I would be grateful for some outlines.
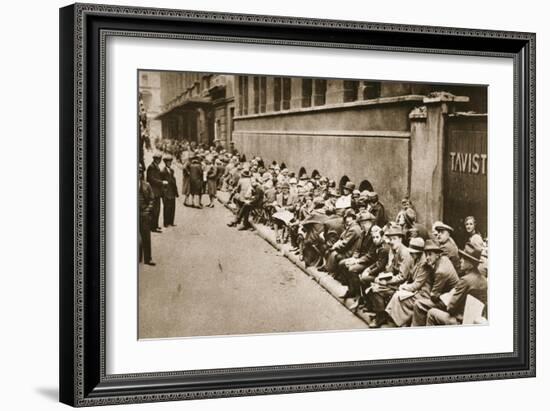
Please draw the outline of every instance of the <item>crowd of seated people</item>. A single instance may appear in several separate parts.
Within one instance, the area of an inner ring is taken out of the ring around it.
[[[297,173],[288,169],[284,163],[273,162],[267,165],[261,157],[248,159],[232,146],[227,149],[218,144],[209,147],[193,143],[164,141],[158,149],[172,154],[182,165],[185,184],[188,166],[200,167],[205,178],[199,194],[209,192],[211,206],[217,189],[229,193],[229,204],[235,209],[235,218],[227,224],[242,230],[252,230],[252,223],[262,224],[274,230],[276,242],[302,260],[306,267],[327,273],[342,284],[345,291],[340,297],[353,300],[352,309],[369,313],[369,326],[417,326],[482,322],[487,319],[487,242],[477,230],[475,218],[471,216],[464,218],[464,229],[468,236],[467,241],[459,247],[453,239],[454,228],[438,220],[428,228],[418,220],[414,206],[408,198],[403,198],[396,216],[389,216],[377,193],[370,187],[360,190],[350,181],[337,185],[335,181],[323,176],[316,171],[309,175],[303,170]],[[473,299],[478,302],[476,310],[467,310]],[[473,319],[465,315],[466,311],[476,314]]]
[[[274,162],[268,165],[258,156],[249,161],[237,155],[230,155],[224,160],[225,168],[221,184],[224,190],[230,192],[230,201],[236,209],[236,218],[227,225],[244,230],[252,229],[252,222],[264,224],[274,230],[277,243],[290,245],[288,251],[297,254],[306,266],[328,273],[348,289],[341,297],[354,299],[353,310],[362,310],[370,314],[369,326],[418,326],[462,323],[468,296],[475,298],[484,309],[466,321],[483,322],[487,317],[487,242],[476,229],[474,216],[465,217],[465,230],[469,237],[460,250],[453,238],[454,228],[440,221],[435,222],[429,229],[418,221],[414,206],[408,198],[402,199],[399,212],[392,221],[376,192],[367,190],[359,191],[351,180],[337,188],[336,182],[315,172],[309,177],[305,172],[297,175],[282,164]]]

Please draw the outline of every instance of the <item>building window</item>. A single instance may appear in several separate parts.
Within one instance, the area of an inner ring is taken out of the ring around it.
[[[304,107],[311,107],[312,94],[313,90],[313,80],[311,79],[302,79],[302,102],[301,106]]]
[[[275,79],[274,77],[274,87],[273,91],[274,95],[274,111],[279,111],[281,108],[281,96],[282,84],[282,80],[280,77],[276,77]]]
[[[290,109],[291,89],[291,79],[289,78],[283,78],[282,81],[282,110],[286,110]]]
[[[313,83],[314,87],[313,92],[313,105],[315,106],[324,105],[326,101],[327,80],[316,79]]]
[[[260,84],[259,78],[260,77],[257,76],[253,77],[253,100],[254,98],[253,105],[253,113],[255,114],[259,113],[260,99],[260,87],[259,82]]]
[[[345,80],[344,83],[344,102],[349,102],[354,101],[358,99],[359,81],[351,80]]]
[[[260,77],[260,112],[265,114],[266,110],[267,90],[267,82],[266,77]]]
[[[367,100],[368,99],[372,99],[379,98],[381,94],[381,82],[376,82],[367,81],[363,82],[363,99]]]

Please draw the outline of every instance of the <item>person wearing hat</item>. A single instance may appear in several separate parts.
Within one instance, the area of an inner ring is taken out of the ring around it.
[[[230,200],[235,204],[238,211],[242,207],[246,200],[250,198],[252,193],[252,182],[250,170],[248,168],[244,168],[240,174],[240,177],[233,190],[230,196]],[[236,219],[228,224],[228,226],[235,226],[238,224]]]
[[[190,187],[191,203],[191,207],[202,208],[202,203],[203,181],[203,168],[199,156],[196,155],[191,158],[191,162],[189,168]],[[195,199],[198,198],[198,205],[195,205]]]
[[[340,261],[338,268],[348,286],[347,292],[341,298],[353,298],[358,297],[361,290],[360,285],[359,275],[364,271],[366,267],[372,264],[376,258],[376,246],[373,241],[370,230],[374,224],[375,217],[370,213],[365,211],[357,215],[357,220],[362,230],[362,238],[359,246],[351,257]]]
[[[455,242],[451,236],[451,233],[454,231],[452,227],[442,222],[440,222],[432,228],[436,231],[436,239],[440,248],[441,248],[443,255],[447,256],[451,261],[456,270],[460,272],[459,268],[460,264],[458,253],[458,248]]]
[[[424,253],[425,242],[423,238],[419,237],[414,237],[410,242],[408,249],[413,261],[413,265],[410,278],[405,282],[400,285],[396,293],[394,293],[385,310],[387,314],[398,327],[406,326],[410,324],[412,319],[415,301],[419,298],[425,298],[429,297],[432,281],[431,268],[427,262]]]
[[[375,255],[374,262],[369,266],[360,274],[359,278],[363,287],[370,287],[371,284],[378,275],[380,273],[384,271],[388,264],[390,249],[389,245],[385,240],[384,230],[380,227],[376,225],[373,225],[370,230],[373,243],[375,246]]]
[[[459,251],[460,257],[460,269],[464,274],[460,279],[456,285],[453,293],[448,304],[445,308],[441,307],[435,307],[429,310],[427,317],[427,325],[454,325],[461,324],[467,296],[471,295],[481,302],[487,307],[487,280],[479,271],[477,267],[481,261],[481,251],[470,243],[467,243],[464,249]]]
[[[376,218],[375,222],[378,226],[382,227],[386,224],[388,220],[386,215],[385,208],[379,200],[378,194],[375,192],[370,192],[370,190],[367,194],[367,198],[369,202],[368,211],[372,213]]]
[[[237,214],[234,225],[241,223],[243,224],[237,230],[248,230],[252,228],[252,226],[249,220],[250,214],[253,209],[257,208],[262,207],[264,198],[264,193],[262,187],[260,183],[257,179],[252,178],[250,183],[251,185],[251,193],[248,198],[245,199]]]
[[[147,169],[147,181],[153,190],[154,198],[151,225],[151,231],[159,233],[162,231],[159,225],[160,205],[164,187],[168,182],[162,179],[160,165],[163,156],[158,152],[153,153],[153,160]]]
[[[338,240],[331,246],[325,267],[330,274],[336,279],[344,284],[346,283],[346,279],[340,271],[339,268],[339,263],[344,259],[351,257],[358,249],[361,244],[362,236],[362,231],[360,226],[357,221],[357,216],[353,210],[347,209],[344,218],[344,223],[345,229]]]
[[[139,261],[143,260],[145,264],[153,266],[156,264],[152,261],[151,250],[151,219],[154,202],[154,193],[149,183],[144,179],[144,168],[140,163],[139,168],[139,185],[138,189],[139,197],[140,225],[139,224],[140,234],[140,243]]]
[[[166,155],[163,160],[164,160],[165,166],[161,173],[162,179],[168,183],[164,185],[162,198],[163,206],[163,223],[164,227],[175,226],[174,222],[175,216],[176,199],[178,196],[178,191],[174,171],[171,167],[172,161],[172,156]]]
[[[285,210],[290,212],[294,212],[298,199],[296,195],[291,195],[290,190],[290,184],[286,181],[284,182],[280,182],[277,184],[279,191],[276,195],[275,203],[273,205],[275,212],[279,212]],[[288,228],[286,224],[279,219],[275,218],[273,220],[276,239],[276,243],[282,243],[288,235]]]
[[[380,273],[374,280],[371,286],[371,292],[366,295],[366,305],[375,313],[375,317],[369,326],[377,327],[386,322],[387,315],[385,309],[392,296],[399,286],[410,278],[414,262],[407,247],[403,243],[404,234],[400,226],[390,226],[385,234],[389,240],[390,246],[390,262],[385,272]]]
[[[453,265],[448,257],[444,255],[442,250],[438,244],[432,240],[426,240],[424,251],[428,265],[432,268],[433,276],[431,289],[428,296],[416,299],[413,310],[412,326],[426,326],[427,314],[430,309],[438,307],[443,307],[443,303],[440,297],[444,294],[448,293],[457,283],[459,279],[458,275]]]

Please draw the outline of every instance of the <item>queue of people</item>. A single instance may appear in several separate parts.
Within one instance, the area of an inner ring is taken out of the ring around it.
[[[468,240],[459,248],[453,238],[454,228],[438,220],[429,229],[419,221],[413,205],[407,197],[402,200],[400,210],[392,220],[376,192],[368,190],[358,191],[354,183],[349,181],[338,189],[334,181],[320,175],[297,175],[282,164],[274,162],[267,167],[261,157],[255,157],[248,162],[237,155],[222,155],[221,161],[225,164],[221,187],[230,192],[230,201],[236,209],[236,217],[227,225],[242,230],[252,229],[251,221],[271,227],[275,233],[277,243],[288,243],[291,251],[298,255],[305,265],[328,273],[347,288],[342,297],[355,299],[353,310],[362,310],[372,314],[369,326],[418,326],[462,323],[467,297],[474,297],[485,308],[475,317],[474,322],[485,322],[487,317],[487,242],[476,229],[475,217],[469,216],[464,219]]]
[[[244,231],[253,229],[253,223],[266,225],[274,231],[277,243],[290,245],[289,251],[297,254],[307,267],[326,272],[347,288],[342,298],[355,300],[352,309],[371,312],[369,326],[419,326],[462,323],[468,298],[475,298],[484,308],[474,320],[479,323],[487,320],[487,269],[488,243],[476,229],[475,216],[467,216],[463,222],[469,239],[459,247],[453,239],[454,228],[438,220],[428,228],[418,220],[414,206],[408,198],[401,200],[400,209],[393,219],[388,214],[377,193],[370,187],[361,191],[350,180],[338,187],[335,181],[323,176],[317,171],[310,176],[289,170],[284,163],[267,163],[259,156],[249,160],[232,146],[227,149],[219,142],[209,147],[186,142],[157,141],[157,148],[165,152],[164,156],[156,154],[145,172],[140,180],[141,238],[144,262],[151,265],[150,232],[162,232],[159,223],[160,206],[162,201],[165,227],[174,225],[175,199],[181,194],[184,206],[197,208],[214,207],[217,191],[229,192],[229,202],[235,210],[235,217],[226,224]],[[181,193],[177,189],[172,162],[174,157],[182,168]],[[205,194],[208,198],[208,204],[201,203]],[[149,212],[149,222],[143,221]]]

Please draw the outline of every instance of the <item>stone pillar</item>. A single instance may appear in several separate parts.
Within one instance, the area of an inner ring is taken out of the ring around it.
[[[254,76],[247,76],[248,78],[248,88],[246,92],[247,92],[248,96],[248,114],[255,114],[255,110],[254,103],[255,102],[254,97]]]
[[[206,116],[204,111],[202,108],[198,108],[197,111],[197,141],[199,144],[203,143],[207,144],[208,142],[208,138],[206,130]]]
[[[290,108],[293,109],[298,109],[302,107],[302,79],[300,78],[294,78],[294,76],[291,80],[291,95]]]
[[[409,115],[411,123],[411,152],[409,165],[410,169],[410,198],[416,210],[419,222],[426,225],[429,230],[433,221],[442,220],[444,200],[444,167],[445,125],[448,113],[453,110],[455,103],[468,102],[469,97],[455,96],[449,93],[439,92],[424,98],[424,105],[413,109]]]
[[[268,76],[266,79],[266,112],[273,112],[274,110],[274,77]]]

